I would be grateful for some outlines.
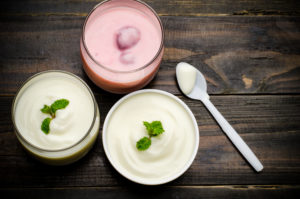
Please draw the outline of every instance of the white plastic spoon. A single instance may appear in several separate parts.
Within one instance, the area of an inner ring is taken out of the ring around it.
[[[194,67],[187,63],[182,62],[177,64],[176,71],[176,75],[179,86],[181,90],[187,97],[198,100],[201,100],[216,120],[224,132],[236,147],[257,172],[259,172],[263,169],[263,165],[261,163],[252,151],[248,146],[233,128],[221,114],[211,102],[207,93],[207,86],[206,81],[202,73]]]

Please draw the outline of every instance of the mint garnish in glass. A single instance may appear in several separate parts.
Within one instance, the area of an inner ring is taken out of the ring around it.
[[[48,117],[45,119],[44,119],[41,125],[41,129],[45,134],[49,134],[50,130],[50,123],[56,116],[56,112],[57,110],[66,108],[69,103],[70,102],[66,99],[58,99],[60,100],[56,100],[53,104],[52,102],[51,106],[45,105],[44,106],[41,110],[41,112],[46,113],[44,114],[49,114],[51,117],[52,118]]]

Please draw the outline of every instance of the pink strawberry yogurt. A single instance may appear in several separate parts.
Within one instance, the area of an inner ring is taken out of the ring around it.
[[[81,55],[83,62],[84,69],[91,80],[97,85],[105,90],[115,93],[127,93],[142,88],[152,80],[158,70],[163,54],[163,30],[161,22],[158,16],[149,6],[142,2],[131,0],[109,0],[101,3],[94,8],[86,19],[81,40]]]

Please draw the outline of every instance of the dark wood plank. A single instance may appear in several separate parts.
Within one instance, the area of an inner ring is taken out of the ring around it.
[[[299,29],[300,17],[162,17],[165,29],[165,54],[158,75],[147,88],[163,89],[176,94],[180,94],[175,79],[175,67],[178,62],[183,61],[189,62],[201,70],[207,78],[208,84],[208,93],[213,94],[234,94],[257,93],[263,94],[270,93],[300,93],[300,34]],[[24,16],[26,17],[1,17],[0,28],[0,77],[1,81],[0,88],[0,94],[14,94],[23,82],[30,76],[37,72],[52,69],[58,69],[70,71],[82,77],[92,88],[94,92],[99,93],[103,92],[88,79],[83,70],[79,54],[79,40],[84,17],[55,16],[41,17]]]
[[[262,0],[258,1],[248,0],[244,1],[228,0],[219,1],[217,0],[194,0],[190,1],[174,0],[143,0],[151,6],[161,15],[183,15],[187,16],[197,15],[195,16],[204,15],[233,15],[231,14],[245,15],[299,15],[300,5],[298,0],[280,0],[274,1]],[[25,1],[19,0],[13,0],[9,1],[1,1],[0,6],[0,14],[24,14],[36,16],[37,15],[74,15],[76,16],[81,15],[85,16],[93,7],[102,0],[87,0],[83,1],[75,0],[62,0],[54,2],[50,0],[29,0]]]
[[[213,96],[212,101],[220,111],[224,115],[255,153],[265,166],[264,172],[258,174],[250,167],[236,150],[201,103],[179,96],[184,100],[194,113],[199,125],[200,137],[200,143],[197,157],[187,172],[182,176],[167,185],[195,185],[234,184],[238,185],[251,184],[299,184],[300,180],[300,107],[300,96],[286,95],[265,95],[257,96],[239,95],[237,96]],[[101,136],[98,139],[96,144],[89,154],[77,163],[63,167],[53,167],[44,165],[34,160],[25,153],[13,133],[10,118],[10,104],[13,97],[0,97],[0,111],[1,115],[0,136],[0,187],[6,188],[21,187],[53,187],[94,186],[122,186],[135,184],[130,182],[116,172],[107,160],[103,150]],[[101,114],[101,126],[106,115],[111,106],[121,96],[106,94],[100,95],[96,94]]]
[[[35,198],[38,196],[43,196],[43,198],[54,198],[58,199],[63,198],[81,199],[90,198],[99,198],[103,199],[108,198],[125,198],[136,199],[145,198],[143,199],[151,198],[162,199],[167,198],[176,199],[180,198],[189,199],[216,199],[218,198],[235,199],[239,198],[250,199],[254,198],[259,199],[271,198],[275,199],[290,198],[294,198],[300,194],[300,186],[274,186],[207,186],[185,187],[169,187],[165,186],[153,187],[140,186],[110,187],[73,188],[47,189],[5,189],[7,190],[0,189],[0,195],[9,198],[13,198],[30,199]]]

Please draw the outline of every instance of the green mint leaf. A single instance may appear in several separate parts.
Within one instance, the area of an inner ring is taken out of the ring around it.
[[[150,123],[145,121],[143,123],[146,128],[147,132],[152,132],[152,127]]]
[[[51,106],[45,105],[44,106],[40,111],[46,114],[50,114],[51,118],[48,118],[44,119],[41,125],[41,130],[46,134],[48,134],[50,130],[50,124],[51,120],[55,118],[55,114],[57,110],[62,109],[64,109],[69,103],[69,101],[65,99],[58,99],[60,100],[56,100]]]
[[[144,137],[137,142],[136,145],[137,149],[141,151],[143,151],[149,148],[151,144],[151,137],[157,136],[163,133],[164,131],[163,127],[160,121],[154,121],[150,123],[145,121],[143,121],[144,126],[145,126],[147,131],[149,135],[149,137]]]
[[[158,136],[159,135],[163,133],[164,131],[164,130],[160,121],[154,121],[150,123],[145,121],[144,122],[143,121],[144,125],[146,128],[150,137]]]
[[[148,135],[153,136],[157,136],[163,133],[164,131],[163,127],[160,121],[153,121],[151,124],[152,128],[152,132]]]
[[[143,151],[149,148],[151,144],[151,139],[147,137],[144,137],[140,139],[136,144],[137,149],[141,151]]]
[[[46,134],[48,134],[50,130],[50,123],[52,119],[51,118],[48,118],[44,119],[41,126],[41,130]]]
[[[55,117],[55,114],[57,110],[66,108],[66,107],[69,103],[69,101],[65,99],[59,99],[61,100],[57,100],[51,105],[51,109]]]
[[[48,105],[44,105],[44,106],[41,110],[41,112],[48,114],[51,114],[51,109]]]

